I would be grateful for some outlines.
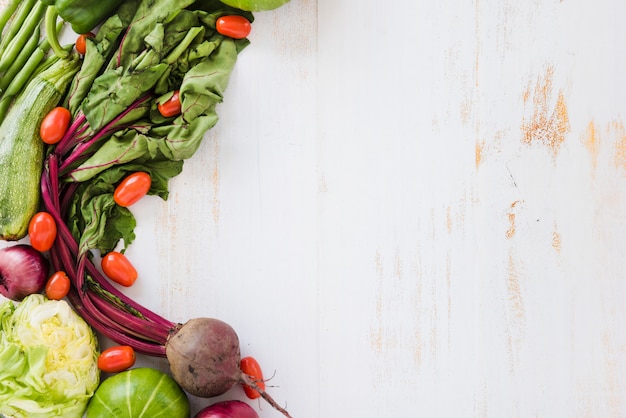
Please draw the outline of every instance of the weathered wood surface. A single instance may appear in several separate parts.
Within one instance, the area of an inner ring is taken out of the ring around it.
[[[510,0],[365,2],[353,0],[293,0],[281,9],[257,14],[249,48],[242,53],[219,113],[221,120],[172,184],[170,200],[147,199],[137,206],[138,238],[127,254],[137,262],[141,277],[129,292],[145,304],[179,322],[195,316],[214,316],[230,322],[240,335],[243,354],[257,356],[266,370],[272,395],[296,417],[626,417],[626,130],[623,119],[626,114],[626,2],[615,0]],[[251,402],[265,418],[281,416],[267,405]],[[223,397],[245,399],[239,387]],[[193,399],[195,411],[210,402]]]

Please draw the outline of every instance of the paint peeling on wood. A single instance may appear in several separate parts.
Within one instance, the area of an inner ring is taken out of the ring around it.
[[[611,167],[622,172],[626,172],[626,129],[620,117],[610,119],[604,126],[593,120],[588,123],[585,130],[581,133],[581,141],[590,157],[591,165],[594,174],[601,168]]]
[[[554,67],[550,65],[545,68],[544,73],[537,77],[534,85],[530,84],[523,93],[523,102],[530,114],[525,115],[522,122],[522,142],[527,145],[531,145],[537,143],[547,148],[555,158],[566,138],[566,134],[571,130],[566,102],[563,90],[559,89],[554,99]]]
[[[618,240],[625,231],[626,133],[623,125],[626,57],[621,53],[625,31],[616,16],[622,16],[626,6],[618,0],[590,2],[487,0],[447,3],[404,1],[397,10],[411,11],[380,19],[380,5],[352,0],[329,2],[302,0],[256,18],[253,45],[242,54],[232,87],[240,88],[241,104],[221,114],[229,121],[211,133],[198,156],[175,182],[170,198],[156,214],[157,261],[151,253],[143,261],[160,263],[160,312],[176,320],[191,314],[215,314],[236,319],[244,350],[252,351],[278,372],[275,390],[302,416],[368,416],[583,417],[623,417],[626,342],[620,330],[624,330],[624,252]],[[344,390],[347,375],[360,385],[355,395]],[[284,383],[306,380],[306,389]],[[291,176],[289,183],[272,181],[281,176]],[[283,167],[287,147],[292,165]],[[293,137],[310,138],[294,146]],[[263,327],[258,326],[259,317],[270,318]],[[236,136],[221,127],[237,127]]]
[[[515,213],[510,212],[507,214],[509,225],[509,227],[506,232],[505,235],[507,239],[510,239],[514,237],[516,231],[515,220],[516,216]]]
[[[613,120],[609,126],[609,135],[616,140],[615,151],[615,163],[616,167],[622,170],[626,171],[626,130],[623,121],[619,120]]]
[[[380,353],[383,349],[383,338],[382,319],[383,305],[382,295],[383,279],[384,275],[381,251],[377,251],[375,257],[375,269],[377,277],[377,284],[378,288],[377,297],[375,303],[375,316],[376,322],[372,327],[370,331],[370,341],[375,352]]]
[[[608,408],[610,416],[617,418],[622,416],[621,411],[623,410],[622,383],[621,385],[622,377],[617,373],[618,368],[619,356],[615,347],[614,336],[605,331],[602,337],[602,342],[605,352],[605,383],[606,387]]]
[[[515,373],[516,366],[519,364],[518,356],[524,333],[524,329],[526,321],[526,307],[522,289],[520,265],[511,249],[508,256],[507,283],[509,327],[506,339],[509,350],[509,364],[511,373]]]
[[[596,125],[594,121],[590,121],[588,125],[586,130],[583,135],[583,142],[587,150],[591,156],[592,163],[592,167],[594,170],[597,168],[599,155],[599,138]]]
[[[507,215],[508,223],[509,227],[505,233],[505,237],[510,240],[515,236],[516,232],[516,215],[515,210],[518,205],[521,201],[515,201],[510,205],[510,209]]]
[[[561,253],[561,248],[562,244],[561,239],[561,235],[556,226],[555,224],[555,228],[552,233],[552,244],[551,242],[552,247],[556,253]]]
[[[484,139],[476,142],[475,151],[475,167],[478,168],[482,162],[484,157],[485,143]]]
[[[211,183],[210,181],[212,192],[211,209],[214,224],[219,224],[220,212],[220,201],[219,197],[220,185],[220,168],[219,163],[220,143],[218,138],[213,137],[211,142],[212,148],[210,163],[211,170]]]

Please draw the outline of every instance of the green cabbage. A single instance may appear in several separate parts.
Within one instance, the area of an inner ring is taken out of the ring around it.
[[[85,321],[74,312],[67,302],[50,300],[39,294],[34,294],[27,297],[17,305],[10,301],[0,304],[0,414],[12,417],[23,417],[38,418],[58,416],[67,417],[82,417],[88,402],[99,384],[100,376],[97,366],[98,348],[95,334]]]

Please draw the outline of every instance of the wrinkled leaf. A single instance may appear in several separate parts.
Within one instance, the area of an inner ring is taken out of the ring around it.
[[[91,87],[79,104],[92,132],[103,131],[107,132],[85,159],[77,159],[66,180],[83,183],[77,188],[69,216],[72,232],[80,242],[81,254],[94,248],[107,253],[122,239],[127,247],[134,239],[135,221],[130,211],[116,206],[112,197],[115,184],[127,173],[134,171],[149,171],[153,179],[151,193],[167,198],[167,181],[182,170],[182,161],[193,156],[205,135],[218,121],[216,106],[221,103],[238,55],[248,44],[247,39],[235,40],[218,34],[215,29],[215,23],[219,16],[226,14],[241,14],[253,22],[252,14],[227,6],[218,0],[142,0],[117,49],[111,54],[112,38],[97,39],[99,57],[96,63],[87,67],[85,77],[92,77]],[[179,90],[182,103],[182,115],[166,119],[157,112],[157,103],[172,95],[172,90]],[[111,57],[106,65],[102,63],[108,53]],[[125,22],[116,26],[112,20],[111,26],[122,27]]]
[[[129,25],[139,4],[139,0],[123,1],[117,12],[103,23],[94,40],[88,39],[90,46],[87,50],[78,75],[74,78],[65,102],[65,106],[75,115],[80,105],[92,86],[93,81],[101,72],[103,68],[109,61],[119,44],[120,36]]]
[[[180,88],[183,113],[170,123],[155,113],[155,117],[163,123],[158,125],[139,121],[136,128],[127,130],[111,137],[101,146],[95,154],[70,174],[75,181],[85,181],[94,175],[113,166],[127,163],[141,158],[147,155],[152,159],[162,155],[171,160],[180,160],[190,158],[198,148],[206,132],[216,124],[218,119],[216,105],[221,102],[237,57],[236,43],[230,39],[224,39],[208,59],[203,60],[187,72]]]
[[[134,216],[128,208],[119,206],[114,202],[113,195],[116,185],[127,175],[137,171],[143,171],[149,173],[152,179],[151,187],[148,194],[158,196],[164,199],[168,198],[168,180],[182,172],[183,161],[158,160],[140,161],[103,171],[88,182],[81,183],[75,195],[68,217],[71,221],[69,227],[78,242],[81,255],[92,249],[97,249],[102,253],[106,253],[114,249],[122,239],[125,247],[131,244],[135,237],[134,230],[136,223]]]

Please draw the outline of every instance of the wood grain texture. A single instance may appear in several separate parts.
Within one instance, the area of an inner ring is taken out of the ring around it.
[[[169,318],[182,322],[193,316],[214,316],[230,322],[240,335],[243,354],[257,356],[265,370],[272,395],[296,417],[626,417],[626,245],[626,130],[623,119],[626,114],[626,3],[616,0],[577,1],[571,0],[483,0],[442,2],[403,0],[385,3],[350,0],[293,0],[281,9],[257,14],[249,48],[242,52],[219,112],[220,121],[171,185],[170,200],[148,199],[137,206],[138,239],[128,252],[137,262],[141,277],[129,293]],[[281,416],[266,405],[252,403],[264,418]],[[238,387],[223,397],[246,399]],[[213,401],[192,399],[194,411]],[[164,363],[142,358],[142,362],[164,368]]]

